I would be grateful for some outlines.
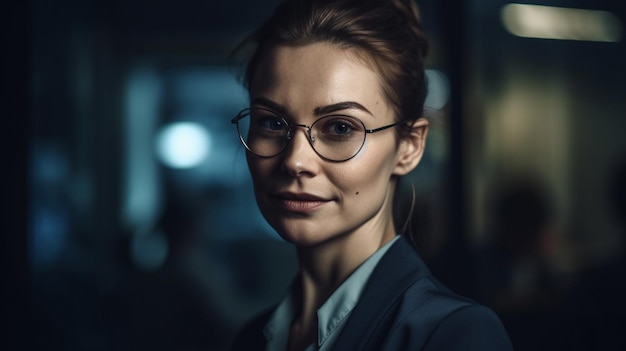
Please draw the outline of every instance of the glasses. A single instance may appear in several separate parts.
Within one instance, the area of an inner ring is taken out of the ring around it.
[[[349,160],[357,155],[363,147],[367,134],[374,133],[396,126],[405,121],[401,121],[374,129],[367,129],[361,120],[352,116],[340,115],[332,115],[321,117],[310,125],[289,123],[282,117],[275,112],[265,108],[253,107],[241,111],[231,122],[237,125],[240,140],[248,151],[257,156],[267,158],[276,156],[285,150],[289,142],[293,139],[296,127],[306,128],[308,141],[316,153],[321,157],[329,161],[340,162]]]

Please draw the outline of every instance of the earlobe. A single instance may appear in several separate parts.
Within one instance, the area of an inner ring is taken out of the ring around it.
[[[394,175],[402,176],[412,171],[419,163],[423,155],[428,129],[429,123],[426,118],[418,118],[413,124],[409,133],[402,137],[398,151],[398,159],[394,173]]]

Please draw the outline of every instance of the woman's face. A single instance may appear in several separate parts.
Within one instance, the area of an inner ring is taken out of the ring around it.
[[[345,235],[362,232],[366,235],[384,235],[391,226],[391,202],[394,186],[393,175],[398,173],[398,142],[393,128],[367,135],[365,145],[355,157],[345,162],[334,162],[323,159],[314,151],[307,139],[306,129],[296,127],[293,139],[282,153],[272,158],[261,158],[248,153],[247,158],[254,185],[257,202],[266,220],[284,239],[297,245],[308,246],[323,243]],[[319,118],[330,113],[354,116],[362,120],[368,130],[395,123],[393,109],[384,97],[378,75],[352,52],[329,43],[315,43],[304,46],[278,46],[264,57],[257,68],[250,89],[251,106],[283,111],[283,116],[289,123],[310,125]]]

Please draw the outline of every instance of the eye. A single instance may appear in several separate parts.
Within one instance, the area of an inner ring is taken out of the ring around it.
[[[329,116],[331,117],[326,117],[321,120],[317,128],[321,137],[336,140],[344,140],[360,136],[363,129],[362,124],[357,120],[351,117],[345,116]]]
[[[346,123],[344,122],[338,121],[333,124],[333,131],[337,134],[346,134],[352,131],[352,127]]]
[[[285,123],[280,118],[276,117],[265,117],[267,118],[263,118],[258,121],[258,125],[263,128],[271,130],[276,131],[284,129],[285,125]]]
[[[252,111],[250,114],[251,121],[253,129],[258,129],[268,131],[280,131],[285,129],[286,125],[282,118],[268,111]]]

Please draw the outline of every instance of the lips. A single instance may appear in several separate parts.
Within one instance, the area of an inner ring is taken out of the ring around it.
[[[297,212],[309,212],[317,209],[330,201],[330,200],[312,194],[306,193],[280,192],[273,194],[272,198],[276,199],[282,208],[288,211]]]

